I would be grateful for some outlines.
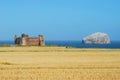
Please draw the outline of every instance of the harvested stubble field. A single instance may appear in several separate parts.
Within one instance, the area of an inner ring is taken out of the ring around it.
[[[56,47],[0,47],[0,80],[120,80],[120,49],[78,49],[74,48]]]

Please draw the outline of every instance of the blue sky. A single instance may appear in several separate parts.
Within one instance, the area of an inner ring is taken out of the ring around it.
[[[15,34],[20,35],[23,33],[25,33],[31,36],[37,36],[38,34],[42,34],[45,36],[45,40],[80,40],[84,37],[92,33],[97,32],[102,32],[106,33],[110,36],[111,40],[118,41],[120,41],[120,0],[0,0],[0,40],[13,40]]]

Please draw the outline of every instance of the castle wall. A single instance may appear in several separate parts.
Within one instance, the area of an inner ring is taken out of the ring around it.
[[[26,40],[27,44],[28,45],[39,45],[39,39],[37,38],[29,38]]]
[[[15,42],[14,40],[15,44],[21,44],[21,38],[15,38]]]
[[[43,35],[39,35],[39,43],[40,41],[39,45],[44,46],[45,44]]]

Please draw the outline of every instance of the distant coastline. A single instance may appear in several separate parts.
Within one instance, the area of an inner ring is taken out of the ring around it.
[[[70,46],[78,48],[120,48],[120,41],[111,41],[111,44],[84,44],[80,41],[45,41],[46,45],[51,45],[56,46],[54,45],[59,46]],[[14,41],[0,41],[1,46],[2,45],[6,44],[10,45],[14,45]]]

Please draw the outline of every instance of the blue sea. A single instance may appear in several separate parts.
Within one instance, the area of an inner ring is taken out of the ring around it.
[[[120,42],[116,41],[112,41],[111,44],[84,44],[80,41],[46,41],[46,43],[45,41],[46,45],[51,45],[64,46],[70,46],[78,48],[120,48]],[[0,41],[0,44],[12,44],[10,45],[14,44],[14,41]]]

